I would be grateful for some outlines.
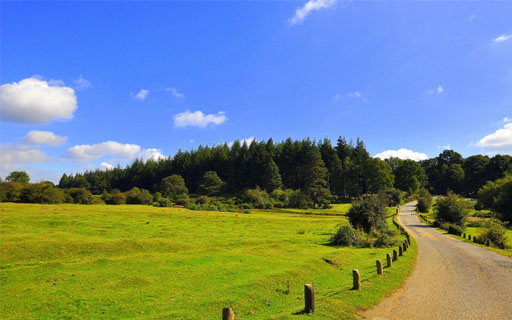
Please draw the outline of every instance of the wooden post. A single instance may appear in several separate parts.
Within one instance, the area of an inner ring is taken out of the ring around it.
[[[468,240],[471,241],[471,235],[468,235]]]
[[[475,235],[473,238],[473,242],[477,243],[475,242],[477,242],[477,239]]]
[[[463,238],[466,238],[466,233],[463,233]]]
[[[403,250],[403,252],[407,251],[406,243],[405,242],[402,244]]]
[[[231,308],[223,308],[222,319],[223,320],[233,320],[235,319],[234,314]]]
[[[376,260],[377,274],[382,275],[383,273],[383,268],[381,260]]]
[[[393,261],[397,261],[398,257],[398,254],[396,250],[393,250]]]
[[[361,289],[360,274],[358,269],[353,269],[353,289],[355,290],[359,290]]]
[[[403,250],[402,246],[399,246],[399,256],[403,256]]]
[[[392,267],[392,258],[390,254],[388,252],[386,255],[387,262],[387,266],[388,268]]]
[[[290,295],[290,280],[288,280],[287,283],[287,295]]]
[[[305,310],[303,310],[307,313],[310,313],[315,311],[315,300],[314,289],[312,284],[306,284],[304,285],[305,303]]]

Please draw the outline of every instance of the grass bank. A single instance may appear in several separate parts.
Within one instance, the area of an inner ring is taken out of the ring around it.
[[[327,245],[331,235],[340,225],[347,222],[344,216],[270,212],[257,212],[249,214],[191,211],[184,209],[128,205],[120,206],[90,205],[41,205],[0,203],[0,293],[2,297],[0,319],[113,319],[126,318],[167,319],[219,319],[223,307],[232,307],[238,319],[352,319],[360,308],[369,308],[401,284],[411,271],[417,253],[414,241],[405,255],[381,276],[376,275],[375,259],[385,260],[385,255],[394,248],[337,248]],[[315,286],[317,310],[313,315],[300,314],[303,308],[303,286],[307,282]],[[352,271],[355,267],[361,271],[363,290],[352,292]]]

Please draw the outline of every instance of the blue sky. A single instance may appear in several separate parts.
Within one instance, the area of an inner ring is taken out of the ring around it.
[[[1,129],[1,159],[0,176],[5,177],[11,170],[27,170],[35,180],[44,179],[58,181],[60,174],[129,163],[136,157],[150,158],[171,155],[178,150],[242,139],[329,138],[335,140],[340,135],[355,139],[361,136],[372,155],[393,155],[417,159],[436,156],[445,148],[451,148],[466,156],[474,154],[512,153],[512,2],[355,1],[312,0],[308,1],[268,1],[50,2],[1,2]]]

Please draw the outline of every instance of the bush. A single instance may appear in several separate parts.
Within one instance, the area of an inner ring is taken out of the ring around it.
[[[28,184],[17,182],[11,181],[13,182],[4,182],[0,184],[0,201],[3,202],[18,202],[20,201],[21,193],[22,189]]]
[[[255,189],[249,189],[245,190],[241,197],[243,202],[252,204],[253,207],[263,209],[268,209],[273,208],[273,205],[267,192],[258,187]]]
[[[167,198],[160,198],[160,199],[154,202],[153,205],[153,206],[158,207],[170,207],[174,204]]]
[[[149,193],[149,191],[144,189],[140,189],[136,187],[135,187],[125,193],[126,195],[126,203],[129,204],[143,204],[147,205],[152,204],[153,200],[153,196]]]
[[[292,195],[294,191],[290,189],[283,190],[281,189],[275,189],[271,194],[270,196],[273,203],[275,207],[284,208],[288,207],[290,203],[290,199],[291,193]]]
[[[350,225],[345,225],[341,227],[331,239],[331,243],[334,245],[349,246],[360,246],[362,243],[361,234]]]
[[[310,208],[314,208],[315,206],[314,202],[308,197],[308,195],[303,192],[299,190],[295,190],[290,194],[289,207],[296,208],[305,209]]]
[[[354,202],[347,215],[352,226],[357,229],[361,229],[368,233],[375,230],[381,232],[387,230],[387,225],[385,220],[386,216],[386,206],[382,198],[376,195],[367,195]]]
[[[402,199],[402,193],[399,189],[391,188],[382,193],[382,196],[385,197],[388,206],[397,206],[401,203]]]
[[[374,246],[379,248],[384,247],[390,247],[394,246],[398,244],[398,240],[394,238],[396,234],[392,231],[390,230],[388,231],[379,233],[375,241]]]
[[[71,188],[65,190],[65,193],[70,196],[71,200],[70,202],[77,204],[92,204],[93,202],[93,197],[92,193],[88,190],[84,188]]]
[[[61,189],[54,187],[53,183],[47,182],[41,182],[39,183],[26,185],[21,191],[20,198],[20,202],[27,203],[53,204],[63,203],[66,197],[64,193]]]
[[[450,192],[447,197],[440,197],[437,202],[435,213],[435,219],[440,223],[445,222],[457,225],[463,228],[469,214],[469,209],[465,201],[459,196]]]
[[[211,203],[211,199],[207,196],[201,196],[197,198],[196,201],[197,204],[209,204]]]
[[[423,213],[428,213],[432,205],[433,200],[431,195],[430,194],[426,189],[421,189],[418,195],[417,202],[417,211]]]
[[[506,249],[507,245],[506,230],[507,229],[498,223],[491,223],[484,233],[478,238],[481,243],[485,243],[488,242],[490,246],[495,246],[502,249]]]
[[[126,195],[123,193],[119,192],[119,190],[114,190],[113,193],[104,193],[102,196],[102,197],[106,204],[118,205],[125,204],[126,202]]]
[[[449,224],[447,230],[449,234],[458,235],[456,236],[461,236],[464,230],[461,226],[452,224]]]

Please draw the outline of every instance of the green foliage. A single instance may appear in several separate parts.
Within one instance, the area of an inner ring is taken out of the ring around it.
[[[447,232],[450,234],[455,234],[453,235],[461,236],[464,231],[464,228],[458,225],[452,224],[448,224]]]
[[[487,243],[492,246],[495,246],[502,249],[506,249],[507,245],[506,228],[502,224],[494,222],[495,223],[490,223],[483,233],[478,238],[481,243]]]
[[[20,198],[20,202],[29,203],[51,204],[55,204],[64,202],[65,198],[65,194],[61,189],[57,188],[51,183],[45,182],[33,184],[27,184],[21,191]]]
[[[446,222],[452,224],[459,226],[463,228],[469,214],[469,209],[465,201],[459,196],[453,193],[449,193],[448,196],[438,198],[436,203],[435,212],[435,219],[440,223]]]
[[[171,200],[167,198],[160,198],[154,202],[153,205],[153,206],[158,207],[171,207],[173,204]]]
[[[374,231],[381,232],[387,230],[386,217],[386,206],[382,198],[377,195],[366,195],[355,201],[347,214],[349,220],[353,227],[359,230],[362,230],[367,233]]]
[[[3,202],[18,202],[20,201],[21,193],[22,189],[26,186],[26,184],[17,182],[3,182],[1,183],[0,184],[0,201]]]
[[[377,234],[377,237],[374,243],[374,247],[382,248],[396,246],[399,242],[396,238],[396,234],[394,231],[390,230],[386,230]]]
[[[266,191],[259,188],[255,188],[257,189],[248,189],[243,192],[241,199],[243,202],[251,204],[254,208],[264,209],[268,209],[273,207],[273,205],[270,199],[270,197]]]
[[[282,181],[278,166],[276,164],[271,157],[267,157],[267,160],[266,160],[262,178],[262,186],[266,191],[270,193],[277,189],[281,188],[282,184]]]
[[[93,197],[90,191],[84,188],[72,188],[68,189],[65,189],[64,192],[71,197],[71,201],[74,203],[79,204],[92,204],[93,202]]]
[[[338,230],[331,239],[331,243],[334,245],[345,246],[360,246],[362,243],[362,238],[360,232],[355,229],[350,225],[342,225]]]
[[[6,177],[6,181],[10,182],[27,183],[28,183],[30,179],[28,174],[26,172],[22,171],[12,171],[9,176]]]
[[[428,213],[432,205],[433,201],[433,199],[430,193],[425,189],[421,189],[418,194],[417,201],[417,205],[416,207],[418,212],[423,213]]]
[[[402,191],[399,190],[394,188],[391,188],[391,189],[384,190],[386,191],[380,193],[380,196],[383,197],[384,201],[386,202],[387,206],[392,207],[399,206],[402,201]]]
[[[512,174],[508,174],[505,178],[496,180],[495,182],[489,182],[478,191],[478,207],[482,208],[489,209],[498,214],[500,218],[504,221],[512,222]]]
[[[412,160],[403,160],[395,158],[387,160],[388,164],[389,163],[393,162],[393,169],[392,171],[395,177],[395,187],[403,191],[406,191],[410,193],[415,193],[420,188],[426,186],[428,179],[423,168],[421,166],[419,162]]]
[[[126,195],[118,190],[115,190],[111,193],[103,193],[102,197],[106,204],[118,205],[125,204],[126,204]]]
[[[206,195],[213,195],[218,194],[220,190],[224,183],[223,182],[215,171],[207,171],[203,176],[200,186],[200,192]]]
[[[182,176],[175,174],[162,179],[158,187],[159,190],[164,197],[169,197],[174,198],[180,195],[184,195],[188,193],[188,189],[186,186],[185,181]]]

